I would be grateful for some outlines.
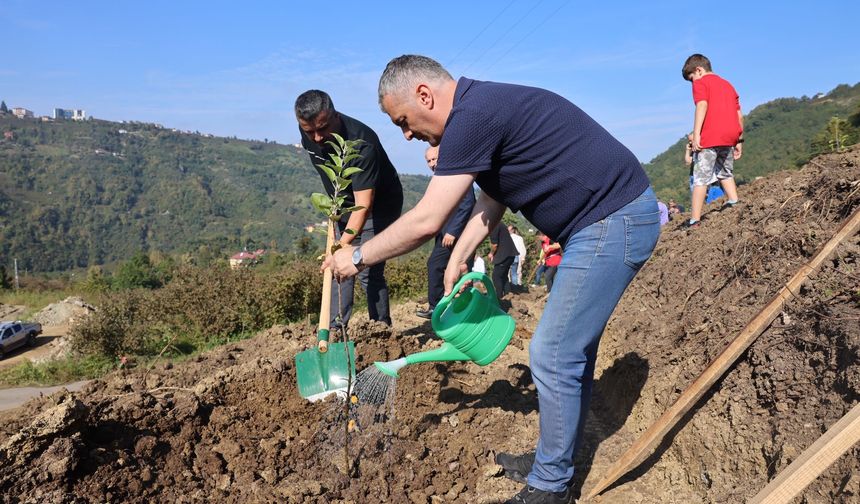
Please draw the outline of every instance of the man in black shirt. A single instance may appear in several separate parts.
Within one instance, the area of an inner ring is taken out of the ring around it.
[[[329,196],[333,194],[334,188],[330,180],[318,166],[324,164],[334,150],[325,142],[334,141],[333,132],[348,140],[364,140],[357,147],[361,157],[348,164],[363,169],[351,177],[352,183],[343,195],[347,198],[343,206],[348,207],[357,205],[365,208],[346,214],[338,224],[338,238],[343,245],[358,246],[356,266],[363,270],[357,276],[367,296],[369,317],[391,325],[387,284],[384,275],[384,262],[365,268],[361,261],[360,245],[379,233],[400,216],[402,210],[403,196],[402,187],[398,176],[375,132],[359,121],[336,111],[328,94],[318,90],[308,90],[296,99],[295,109],[304,148],[309,154],[311,162],[316,169]],[[332,295],[332,313],[331,328],[346,327],[352,313],[354,284],[354,277],[340,282],[340,305],[334,291]],[[356,234],[344,233],[346,229],[356,230]],[[340,321],[339,307],[343,317]]]
[[[499,300],[505,294],[508,287],[508,274],[517,253],[515,246],[506,225],[501,220],[490,233],[491,250],[488,257],[493,264],[492,280]]]

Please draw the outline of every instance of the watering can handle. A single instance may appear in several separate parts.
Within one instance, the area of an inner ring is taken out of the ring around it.
[[[478,272],[468,272],[460,278],[448,295],[443,297],[437,304],[433,312],[432,318],[432,322],[435,327],[439,322],[439,318],[446,308],[459,292],[463,284],[468,281],[479,281],[485,285],[487,291],[484,295],[496,302],[497,299],[495,295],[494,287],[490,279],[486,274]]]

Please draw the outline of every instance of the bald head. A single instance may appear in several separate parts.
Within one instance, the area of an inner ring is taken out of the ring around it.
[[[425,159],[428,166],[434,173],[437,163],[439,149],[438,146],[430,146],[425,151]]]

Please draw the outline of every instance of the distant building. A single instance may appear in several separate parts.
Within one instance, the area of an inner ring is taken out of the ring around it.
[[[56,120],[72,120],[79,121],[86,120],[87,116],[85,110],[75,109],[70,109],[54,108],[53,117]]]
[[[34,116],[33,111],[20,107],[16,107],[11,110],[13,115],[20,119],[27,118],[33,118]]]
[[[265,254],[265,250],[259,249],[253,252],[245,251],[235,254],[229,258],[230,269],[237,269],[250,266],[258,263],[261,257]]]

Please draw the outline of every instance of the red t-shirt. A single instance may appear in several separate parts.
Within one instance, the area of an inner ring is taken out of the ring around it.
[[[715,74],[707,74],[699,79],[695,80],[692,87],[694,104],[704,100],[708,103],[708,107],[702,129],[700,143],[703,148],[721,146],[734,146],[742,133],[738,112],[740,110],[739,97],[735,89],[729,82]]]
[[[545,254],[545,262],[546,266],[550,267],[554,267],[559,265],[562,258],[562,254],[560,249],[557,249],[550,251],[549,248],[551,242],[548,236],[543,238],[542,243],[542,248]]]

